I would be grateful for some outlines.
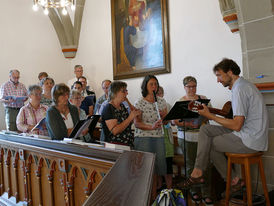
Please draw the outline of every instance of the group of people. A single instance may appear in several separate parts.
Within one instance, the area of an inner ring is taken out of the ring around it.
[[[25,85],[19,82],[20,72],[16,69],[11,70],[9,74],[9,80],[1,86],[0,96],[1,102],[4,102],[6,127],[10,131],[15,131],[46,136],[49,136],[53,139],[62,139],[69,136],[73,128],[79,120],[93,114],[93,108],[96,102],[95,92],[89,91],[87,85],[87,80],[83,75],[83,69],[81,65],[76,65],[74,71],[77,80],[70,86],[72,90],[65,84],[55,84],[54,80],[48,76],[47,72],[42,72],[38,74],[39,83],[34,85],[29,86],[28,91],[25,86]],[[43,126],[36,128],[37,124],[45,119]],[[82,87],[73,89],[77,82]],[[60,122],[55,120],[59,118]],[[23,104],[27,101],[26,105]]]
[[[64,83],[54,85],[54,80],[45,76],[41,80],[41,87],[37,85],[30,86],[28,90],[19,81],[20,73],[17,69],[10,72],[10,80],[1,86],[0,97],[5,106],[7,130],[18,130],[22,132],[31,132],[42,135],[49,135],[52,139],[61,140],[69,135],[79,120],[93,114],[100,114],[102,127],[101,140],[117,144],[127,145],[136,150],[155,153],[156,157],[152,191],[152,199],[156,198],[157,190],[161,185],[164,176],[167,188],[172,188],[172,163],[173,149],[170,124],[176,125],[178,129],[179,146],[186,148],[187,170],[189,178],[179,184],[179,188],[187,188],[191,190],[191,197],[193,201],[198,202],[202,201],[207,205],[213,205],[213,201],[210,193],[211,189],[211,168],[213,164],[225,180],[226,176],[226,163],[225,152],[246,153],[252,153],[258,151],[266,151],[268,147],[268,118],[266,108],[262,96],[256,87],[251,83],[239,76],[240,72],[239,66],[232,59],[224,59],[213,67],[213,72],[217,77],[217,81],[230,89],[232,93],[232,101],[233,119],[228,119],[211,113],[205,104],[198,112],[201,116],[183,121],[177,120],[163,121],[170,107],[163,97],[164,92],[157,79],[154,75],[146,75],[141,85],[141,97],[133,106],[127,98],[128,91],[126,82],[105,80],[101,84],[105,94],[96,100],[94,92],[89,92],[87,80],[83,75],[83,68],[78,65],[75,68],[76,79],[71,82],[72,90]],[[206,99],[205,96],[197,94],[197,81],[195,77],[188,76],[183,79],[183,84],[186,94],[178,101],[186,101]],[[46,126],[41,130],[33,129],[36,123],[46,116]],[[232,186],[241,184],[240,178],[233,172]],[[16,101],[8,96],[16,96],[27,97],[22,101]],[[216,121],[220,125],[210,125],[209,120]],[[84,131],[82,136],[89,136],[88,131]],[[26,99],[30,99],[27,105],[23,106]],[[132,124],[136,127],[133,131]]]

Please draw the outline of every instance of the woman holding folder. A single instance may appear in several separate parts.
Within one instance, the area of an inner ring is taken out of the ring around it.
[[[193,118],[186,121],[174,120],[173,123],[177,125],[178,131],[178,144],[183,150],[184,146],[184,139],[185,137],[186,159],[187,174],[190,175],[193,169],[196,157],[197,150],[198,144],[198,137],[199,129],[202,124],[208,123],[208,120],[201,116],[197,118]],[[211,197],[211,175],[212,165],[210,165],[205,172],[206,183],[200,187],[194,187],[190,188],[190,192],[191,198],[194,203],[198,204],[202,201],[205,205],[209,206],[213,205],[213,201]],[[207,99],[205,96],[196,94],[197,88],[197,81],[195,77],[191,76],[186,76],[183,80],[184,89],[186,93],[185,96],[181,97],[179,101],[189,101],[201,99]],[[186,129],[185,133],[184,131],[185,127]]]
[[[45,105],[40,104],[41,99],[42,89],[40,86],[36,85],[30,85],[28,89],[29,103],[21,108],[17,116],[16,122],[18,130],[25,133],[36,134],[46,136],[48,136],[48,132],[46,128],[45,124],[40,128],[42,129],[34,128],[41,120],[45,118],[48,107]]]

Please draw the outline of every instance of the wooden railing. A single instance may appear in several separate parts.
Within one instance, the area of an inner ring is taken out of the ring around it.
[[[85,205],[148,205],[154,165],[154,155],[150,153],[146,153],[134,151],[125,152],[97,147],[90,147],[70,144],[54,141],[37,139],[15,135],[0,134],[0,202],[9,205],[59,205],[57,206],[66,205],[70,206]]]

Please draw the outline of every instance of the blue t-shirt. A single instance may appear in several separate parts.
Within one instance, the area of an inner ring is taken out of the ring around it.
[[[94,95],[89,95],[91,96],[86,96],[82,102],[80,108],[84,110],[87,116],[88,114],[89,116],[89,107],[94,105],[94,101],[95,97]]]

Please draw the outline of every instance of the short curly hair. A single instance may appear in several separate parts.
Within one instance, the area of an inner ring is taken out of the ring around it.
[[[190,82],[195,82],[197,85],[197,81],[195,77],[191,76],[186,76],[183,80],[183,85],[185,86]]]
[[[241,71],[240,68],[235,61],[231,60],[233,59],[224,58],[223,60],[214,66],[213,71],[215,74],[217,70],[218,71],[221,70],[225,73],[229,72],[227,71],[233,71],[231,72],[235,75],[239,75]]]

